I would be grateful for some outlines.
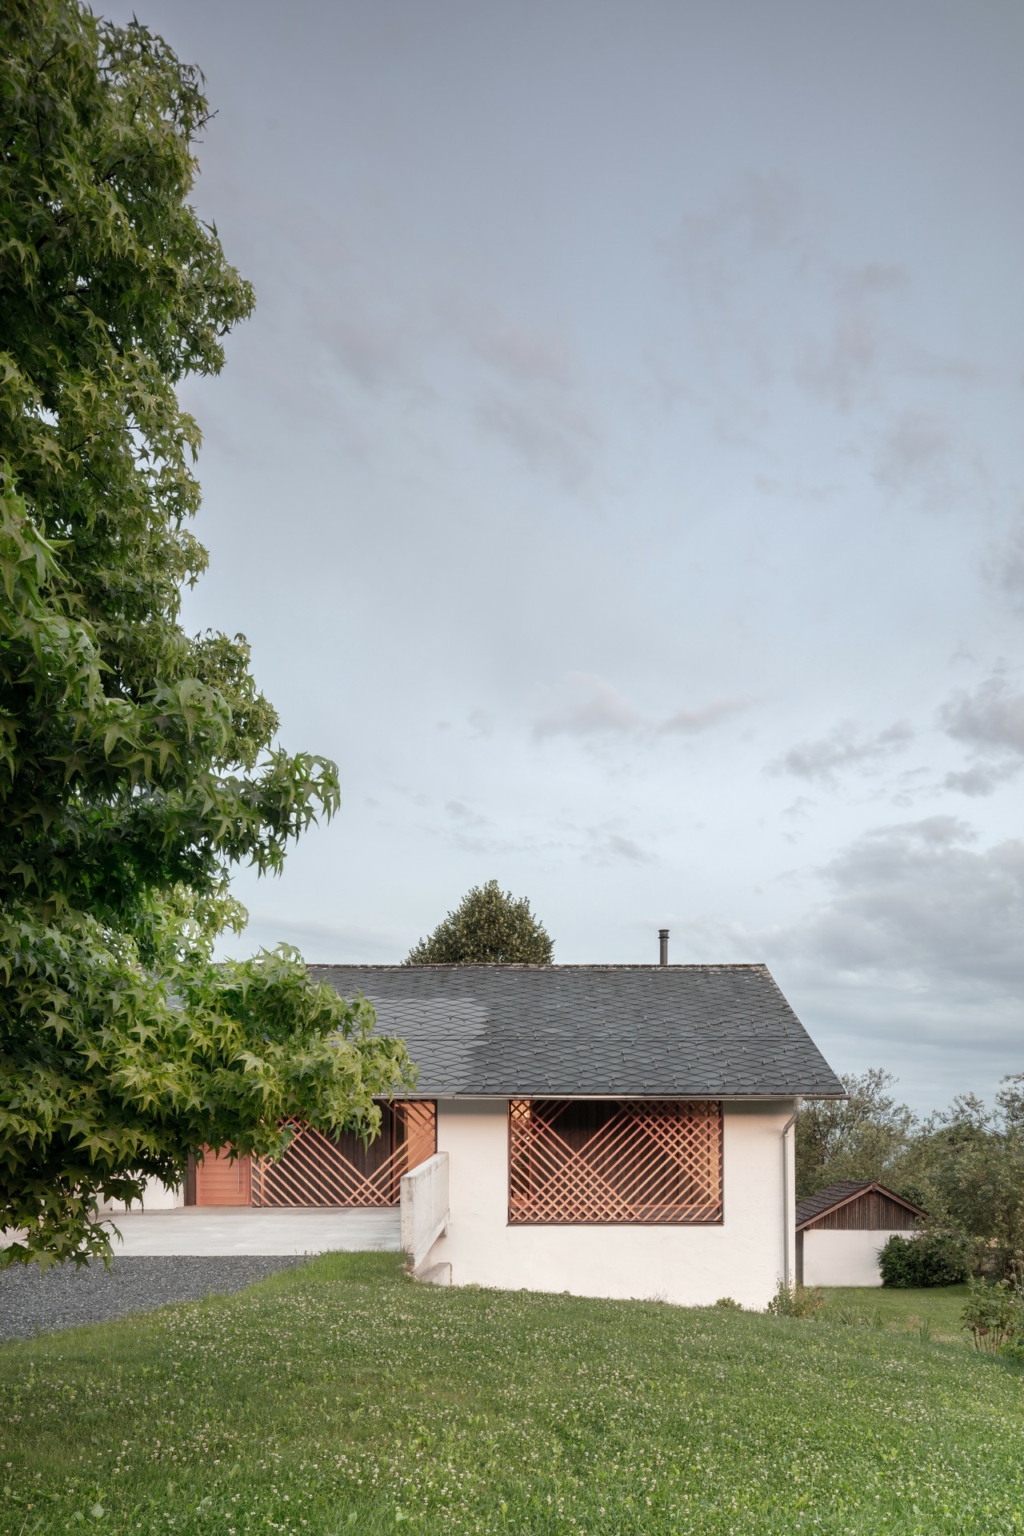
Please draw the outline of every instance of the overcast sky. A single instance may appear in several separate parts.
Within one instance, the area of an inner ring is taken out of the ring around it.
[[[658,927],[670,926],[673,961],[765,960],[835,1068],[887,1067],[919,1111],[1024,1067],[1024,271],[1024,12],[1014,0],[759,0],[497,3],[444,0],[135,0],[137,14],[204,70],[217,115],[204,146],[197,204],[257,292],[256,316],[232,337],[222,378],[183,391],[204,430],[202,536],[213,568],[186,606],[187,623],[248,634],[259,681],[282,712],[282,742],[338,760],[345,806],[333,825],[309,833],[280,880],[237,879],[252,916],[244,946],[292,942],[314,961],[398,961],[474,884],[493,877],[534,904],[562,962],[655,961]]]

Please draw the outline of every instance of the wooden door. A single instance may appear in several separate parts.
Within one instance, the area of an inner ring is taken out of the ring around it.
[[[195,1182],[195,1205],[200,1206],[249,1206],[251,1202],[251,1160],[247,1156],[231,1161],[226,1153],[218,1155],[207,1153],[202,1161],[196,1161]]]

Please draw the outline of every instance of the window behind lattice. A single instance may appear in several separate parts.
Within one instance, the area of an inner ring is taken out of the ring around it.
[[[716,1223],[722,1221],[722,1109],[715,1101],[602,1101],[534,1099],[510,1102],[510,1223]]]
[[[399,1203],[401,1177],[436,1152],[436,1104],[424,1101],[402,1101],[381,1106],[382,1120],[380,1136],[366,1143],[355,1133],[345,1133],[335,1142],[297,1119],[284,1122],[293,1130],[293,1139],[278,1161],[264,1159],[253,1163],[252,1204],[260,1206],[388,1206]]]

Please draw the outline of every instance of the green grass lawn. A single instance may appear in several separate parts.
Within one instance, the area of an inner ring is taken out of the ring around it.
[[[972,1348],[971,1335],[961,1328],[961,1314],[967,1294],[966,1284],[939,1288],[906,1290],[879,1288],[827,1288],[824,1292],[823,1316],[829,1320],[910,1333],[940,1342],[962,1343]]]
[[[72,1532],[342,1535],[385,1532],[602,1533],[907,1533],[991,1536],[1024,1530],[1024,1377],[994,1358],[875,1327],[512,1292],[418,1286],[389,1255],[334,1255],[235,1295],[0,1348],[0,1469],[6,1482],[0,1517],[3,1533]]]

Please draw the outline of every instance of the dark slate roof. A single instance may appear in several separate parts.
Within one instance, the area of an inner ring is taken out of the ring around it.
[[[841,1180],[800,1202],[796,1205],[795,1220],[797,1229],[817,1219],[829,1211],[847,1203],[859,1195],[869,1191],[875,1191],[920,1216],[927,1214],[921,1208],[874,1181],[863,1181]]]
[[[845,1092],[763,964],[734,965],[608,966],[309,966],[310,973],[349,997],[361,992],[375,1005],[380,1032],[403,1037],[419,1070],[417,1096],[542,1096],[703,1097],[844,1096]]]

